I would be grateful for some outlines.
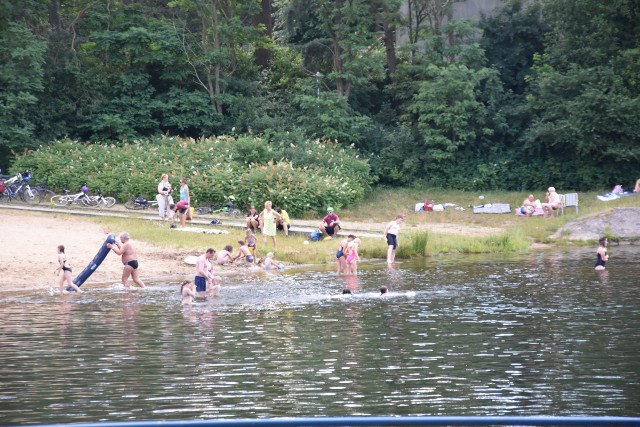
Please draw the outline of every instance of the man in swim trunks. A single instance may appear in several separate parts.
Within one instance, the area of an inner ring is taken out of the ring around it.
[[[384,236],[387,241],[388,246],[387,257],[387,263],[390,264],[394,263],[395,259],[396,250],[399,245],[398,238],[398,234],[400,227],[400,225],[403,221],[406,215],[400,214],[396,216],[395,220],[389,222],[386,227],[384,231]]]
[[[338,233],[340,229],[340,220],[338,216],[334,212],[333,207],[327,207],[327,215],[323,219],[321,224],[319,228],[322,233],[324,237],[331,237]]]
[[[194,282],[196,286],[197,297],[204,298],[207,290],[207,281],[212,282],[212,284],[217,285],[215,278],[213,275],[210,259],[213,258],[216,252],[213,248],[208,248],[205,253],[197,258],[195,278]]]
[[[135,284],[142,288],[145,288],[145,284],[139,277],[139,271],[138,269],[139,265],[135,248],[131,242],[129,234],[126,232],[122,232],[119,237],[121,242],[116,242],[112,244],[107,244],[107,246],[117,254],[121,255],[121,259],[124,266],[121,281],[125,288],[129,288],[128,280],[131,276]]]

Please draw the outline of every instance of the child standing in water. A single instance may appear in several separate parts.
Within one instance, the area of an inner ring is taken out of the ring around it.
[[[195,286],[193,282],[186,280],[182,282],[181,287],[182,304],[185,305],[192,304],[192,299],[196,294],[195,290]]]
[[[608,260],[608,254],[607,247],[608,241],[606,237],[603,237],[598,240],[600,245],[597,250],[597,260],[595,266],[595,270],[605,270],[605,265]]]
[[[357,275],[357,263],[360,259],[358,252],[358,247],[361,242],[359,238],[356,238],[347,244],[347,247],[345,252],[348,274]]]
[[[58,258],[57,256],[59,266],[54,270],[54,274],[58,274],[60,271],[60,280],[59,282],[60,292],[61,295],[64,291],[64,283],[67,282],[67,285],[72,288],[79,293],[84,293],[81,289],[72,282],[71,272],[72,272],[71,266],[69,264],[66,257],[64,244],[57,247]]]

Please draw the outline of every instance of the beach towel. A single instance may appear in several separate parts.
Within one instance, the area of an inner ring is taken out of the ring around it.
[[[510,204],[498,203],[494,203],[492,204],[487,204],[478,206],[474,206],[473,209],[474,214],[478,213],[479,214],[496,214],[511,213]]]
[[[541,208],[536,208],[531,216],[544,216],[545,211]],[[521,208],[516,208],[515,210],[515,214],[518,216],[527,216],[521,212]]]
[[[597,195],[597,198],[602,201],[609,201],[618,199],[622,197],[634,195],[633,191],[631,190],[625,190],[624,192],[618,193],[609,193],[602,195]]]

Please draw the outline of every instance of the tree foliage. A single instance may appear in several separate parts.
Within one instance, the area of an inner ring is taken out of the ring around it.
[[[147,148],[157,144],[170,159],[185,144],[173,141],[216,140],[216,135],[231,135],[226,143],[255,166],[244,179],[253,182],[286,170],[286,159],[309,158],[311,152],[317,164],[331,161],[318,147],[345,148],[368,158],[366,186],[376,182],[392,185],[435,185],[466,189],[531,189],[548,187],[580,189],[631,183],[640,173],[639,95],[640,91],[640,4],[635,0],[542,0],[534,2],[508,0],[476,22],[455,19],[456,0],[267,0],[75,0],[71,2],[0,1],[0,168],[7,169],[21,151],[70,139],[87,145],[135,147],[134,141],[144,140]],[[221,171],[207,171],[207,180],[229,178]],[[82,155],[98,155],[97,148]],[[140,173],[156,173],[140,166]]]

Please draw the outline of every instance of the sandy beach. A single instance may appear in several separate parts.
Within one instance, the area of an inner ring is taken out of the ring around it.
[[[74,278],[91,261],[109,233],[117,234],[123,230],[105,230],[98,225],[85,219],[52,213],[39,213],[2,210],[0,214],[0,234],[2,242],[2,250],[0,254],[0,292],[35,290],[47,290],[52,287],[58,288],[59,277],[53,273],[57,266],[57,246],[61,244],[66,247],[66,255],[72,267]],[[135,236],[131,236],[140,257],[140,274],[144,281],[178,282],[193,275],[194,267],[184,263],[184,257],[193,253],[183,253],[171,251],[136,240]],[[110,253],[102,264],[85,283],[86,288],[95,285],[109,285],[120,282],[122,271],[121,259],[114,253]]]

